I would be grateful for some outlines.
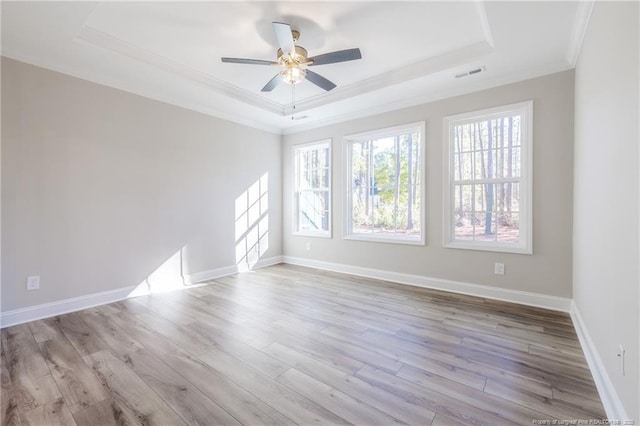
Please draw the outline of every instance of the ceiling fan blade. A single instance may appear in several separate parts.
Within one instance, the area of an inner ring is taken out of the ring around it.
[[[289,24],[277,22],[273,22],[272,25],[279,45],[285,55],[291,55],[294,53],[295,47],[291,28]]]
[[[310,82],[327,91],[334,89],[336,85],[327,79],[318,74],[311,71],[307,69],[306,72],[306,79],[310,81]]]
[[[309,58],[313,63],[308,65],[322,65],[361,59],[361,53],[358,47],[353,49],[350,49],[332,52],[324,54]]]
[[[221,58],[222,62],[231,63],[245,64],[260,65],[277,65],[277,62],[270,61],[264,60],[253,59],[237,58],[233,58],[223,57]]]
[[[269,92],[271,91],[282,81],[280,73],[278,73],[260,90],[263,92]]]

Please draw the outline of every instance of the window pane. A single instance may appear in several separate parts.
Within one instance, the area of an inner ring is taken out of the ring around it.
[[[422,179],[420,135],[418,131],[405,131],[389,136],[349,141],[351,170],[350,213],[351,233],[386,237],[420,239],[421,235],[421,217],[422,213],[420,192]]]
[[[523,180],[523,144],[528,142],[523,137],[523,122],[530,119],[531,102],[505,107],[502,116],[498,108],[490,109],[483,118],[482,112],[465,114],[445,119],[450,132],[448,165],[453,168],[448,174],[451,178],[447,185],[450,191],[445,216],[448,223],[446,230],[450,233],[447,237],[447,241],[469,241],[492,244],[513,244],[520,249],[530,250],[530,241],[523,240],[520,225],[523,215],[521,208],[521,197],[525,196],[530,199],[530,182]],[[525,217],[530,221],[530,210]],[[523,189],[528,190],[526,194],[521,193]]]
[[[325,142],[299,147],[294,150],[295,164],[295,174],[296,192],[295,196],[296,206],[296,231],[328,234],[330,221],[329,217],[330,211],[330,142]]]

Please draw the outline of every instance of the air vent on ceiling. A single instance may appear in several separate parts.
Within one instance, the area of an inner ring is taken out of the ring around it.
[[[456,74],[455,77],[456,79],[461,78],[477,74],[486,70],[484,66],[482,66],[471,70]]]

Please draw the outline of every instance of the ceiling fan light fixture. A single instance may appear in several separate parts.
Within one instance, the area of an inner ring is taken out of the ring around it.
[[[299,66],[294,64],[290,64],[281,72],[281,76],[283,81],[287,83],[292,85],[297,84],[303,81],[306,77],[306,70]]]

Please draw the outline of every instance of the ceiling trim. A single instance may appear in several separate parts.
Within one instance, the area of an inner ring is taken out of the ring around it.
[[[397,84],[405,82],[471,63],[475,63],[493,51],[493,48],[485,41],[477,43],[403,67],[383,73],[354,84],[339,87],[327,93],[311,98],[296,102],[296,112],[299,113],[334,102],[350,98]],[[288,104],[284,109],[291,109],[292,105]]]
[[[237,87],[212,77],[207,74],[179,63],[175,61],[91,27],[84,24],[79,34],[74,40],[86,43],[90,45],[106,49],[148,64],[164,71],[202,85],[219,93],[232,97],[237,100],[244,102],[281,116],[285,115],[283,106],[276,102],[269,100]]]
[[[478,2],[485,40],[406,66],[377,75],[357,83],[339,87],[331,91],[297,102],[295,108],[297,112],[301,112],[418,78],[473,62],[493,51],[493,41],[489,28],[483,4]],[[172,74],[204,86],[214,91],[282,117],[286,116],[293,107],[293,103],[283,104],[269,100],[233,85],[214,78],[207,74],[160,55],[85,24],[74,41],[105,49],[145,63]]]
[[[476,4],[477,4],[478,12],[480,16],[480,19],[485,39],[491,48],[495,48],[495,44],[493,38],[493,37],[486,12],[484,1],[478,0]]]
[[[118,80],[110,78],[104,78],[94,75],[89,77],[76,69],[71,67],[61,66],[58,64],[46,63],[41,58],[10,51],[3,47],[1,54],[1,58],[7,58],[85,81],[128,93],[155,101],[204,114],[218,119],[225,120],[275,134],[282,134],[282,128],[279,126],[272,126],[256,120],[247,119],[236,114],[232,114],[217,108],[204,108],[196,103],[190,102],[164,95],[159,91],[138,90],[138,88],[130,87]]]
[[[343,122],[409,108],[415,106],[423,105],[441,100],[463,95],[539,77],[572,69],[563,62],[543,66],[530,69],[524,74],[516,72],[486,80],[468,80],[467,84],[448,88],[440,91],[423,94],[389,103],[330,117],[307,124],[301,124],[283,129],[281,134],[294,134]]]
[[[585,0],[578,3],[577,9],[570,40],[569,40],[566,58],[572,68],[575,68],[586,32],[595,3],[594,0]]]

